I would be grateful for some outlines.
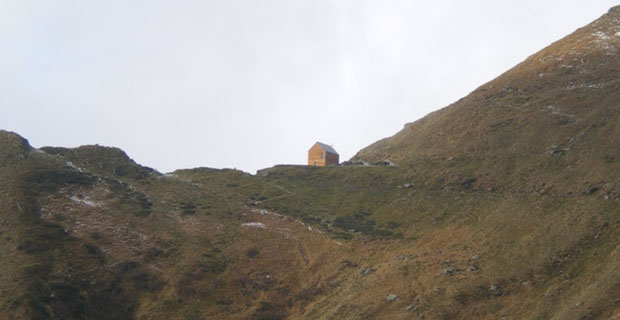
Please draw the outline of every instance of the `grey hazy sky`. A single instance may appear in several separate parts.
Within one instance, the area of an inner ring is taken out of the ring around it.
[[[250,172],[277,164],[304,164],[309,147],[317,140],[334,145],[344,161],[374,141],[395,134],[402,126],[458,99],[544,47],[604,14],[616,1],[594,0],[445,1],[387,0],[168,0],[103,0],[0,0],[0,127],[23,135],[36,147],[48,145],[72,147],[90,143],[120,147],[138,162],[163,172],[198,166],[238,168]]]

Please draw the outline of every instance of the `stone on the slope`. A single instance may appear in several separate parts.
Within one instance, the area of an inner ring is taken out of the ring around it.
[[[365,276],[366,276],[374,272],[375,270],[376,269],[369,268],[365,268],[360,271],[360,275]]]
[[[395,294],[389,294],[386,299],[388,302],[392,302],[398,300],[399,298],[399,296]]]
[[[468,272],[472,272],[480,270],[478,269],[480,268],[476,265],[472,265],[468,267],[467,270]]]
[[[399,261],[406,261],[410,259],[411,257],[410,255],[404,254],[400,254],[396,256],[396,259]]]
[[[446,267],[448,268],[444,268],[443,273],[446,274],[452,274],[454,273],[454,269],[451,267]]]
[[[372,163],[372,165],[379,166],[395,166],[395,164],[391,161],[387,159],[385,160],[379,161]]]

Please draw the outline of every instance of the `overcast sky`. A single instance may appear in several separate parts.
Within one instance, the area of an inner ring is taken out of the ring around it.
[[[403,125],[454,102],[544,47],[604,14],[616,1],[594,0],[445,1],[389,0],[172,0],[166,1],[144,0],[0,0],[0,128],[20,133],[36,147],[49,145],[71,147],[92,143],[123,148],[135,161],[163,172],[199,166],[236,168],[249,172],[279,164],[305,164],[307,151],[316,140],[333,145],[344,161],[376,140],[395,134]]]

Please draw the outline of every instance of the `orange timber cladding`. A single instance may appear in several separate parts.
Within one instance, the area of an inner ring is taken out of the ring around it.
[[[339,155],[332,147],[322,143],[317,142],[309,149],[308,154],[308,166],[326,166],[339,163]]]

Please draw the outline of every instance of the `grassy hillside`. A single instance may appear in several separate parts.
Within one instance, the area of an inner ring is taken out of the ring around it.
[[[401,132],[361,150],[353,159],[371,164],[388,158],[397,165],[353,165],[328,167],[278,166],[260,171],[255,177],[241,171],[198,168],[163,174],[135,163],[120,149],[94,145],[72,149],[51,147],[35,149],[16,133],[0,131],[0,314],[11,319],[509,319],[620,319],[620,146],[620,57],[620,9],[614,8],[602,18],[555,43],[454,104],[406,126]]]
[[[561,193],[580,193],[594,187],[601,187],[608,183],[609,193],[617,193],[617,176],[619,129],[620,82],[617,75],[620,71],[620,13],[616,7],[600,19],[542,50],[499,77],[477,89],[466,97],[447,107],[410,124],[394,136],[380,141],[360,151],[353,159],[372,161],[389,159],[415,170],[429,170],[434,174],[456,174],[476,176],[478,182],[503,190],[522,191],[524,184],[542,183]],[[527,187],[536,188],[541,186],[529,185]]]

